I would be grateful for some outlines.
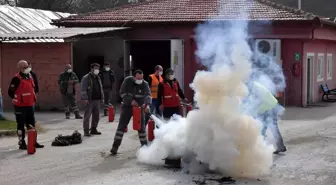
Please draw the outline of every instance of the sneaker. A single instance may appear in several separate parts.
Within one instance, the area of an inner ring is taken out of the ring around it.
[[[287,151],[286,147],[282,148],[284,149],[277,149],[277,150],[273,152],[273,154],[277,154],[282,153]]]
[[[116,148],[112,148],[110,151],[111,155],[113,156],[117,155],[117,153],[118,149]]]
[[[27,146],[25,141],[23,140],[24,141],[20,141],[19,144],[19,149],[22,150],[27,150]]]
[[[93,135],[101,135],[102,133],[98,131],[96,131],[98,130],[94,128],[93,130],[92,128],[90,134]]]
[[[80,114],[76,114],[75,117],[75,119],[83,119],[83,118]]]
[[[44,148],[44,145],[42,145],[36,142],[35,147],[36,148]]]

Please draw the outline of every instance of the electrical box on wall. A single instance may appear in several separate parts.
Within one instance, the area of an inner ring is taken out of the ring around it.
[[[280,62],[281,60],[281,40],[279,39],[256,39],[255,42],[255,55],[258,59],[261,56],[265,56],[265,55],[273,58],[275,61]]]

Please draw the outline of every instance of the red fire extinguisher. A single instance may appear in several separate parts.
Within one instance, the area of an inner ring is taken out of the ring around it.
[[[30,154],[34,154],[36,152],[36,148],[35,147],[36,143],[37,133],[34,127],[32,126],[31,125],[27,132],[28,140],[27,149],[27,153]]]
[[[149,119],[148,124],[148,141],[153,141],[155,137],[154,134],[155,123],[153,119]]]
[[[114,120],[115,114],[114,107],[113,106],[109,106],[108,111],[108,118],[109,122],[113,122]]]
[[[133,130],[140,130],[141,128],[141,114],[142,108],[139,106],[133,106]]]

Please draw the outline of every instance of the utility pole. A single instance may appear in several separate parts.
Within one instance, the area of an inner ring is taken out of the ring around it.
[[[301,10],[301,0],[298,0],[298,9]]]

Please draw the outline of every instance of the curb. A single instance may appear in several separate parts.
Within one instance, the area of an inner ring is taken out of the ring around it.
[[[17,132],[16,130],[0,130],[0,138],[6,136],[16,136]]]

